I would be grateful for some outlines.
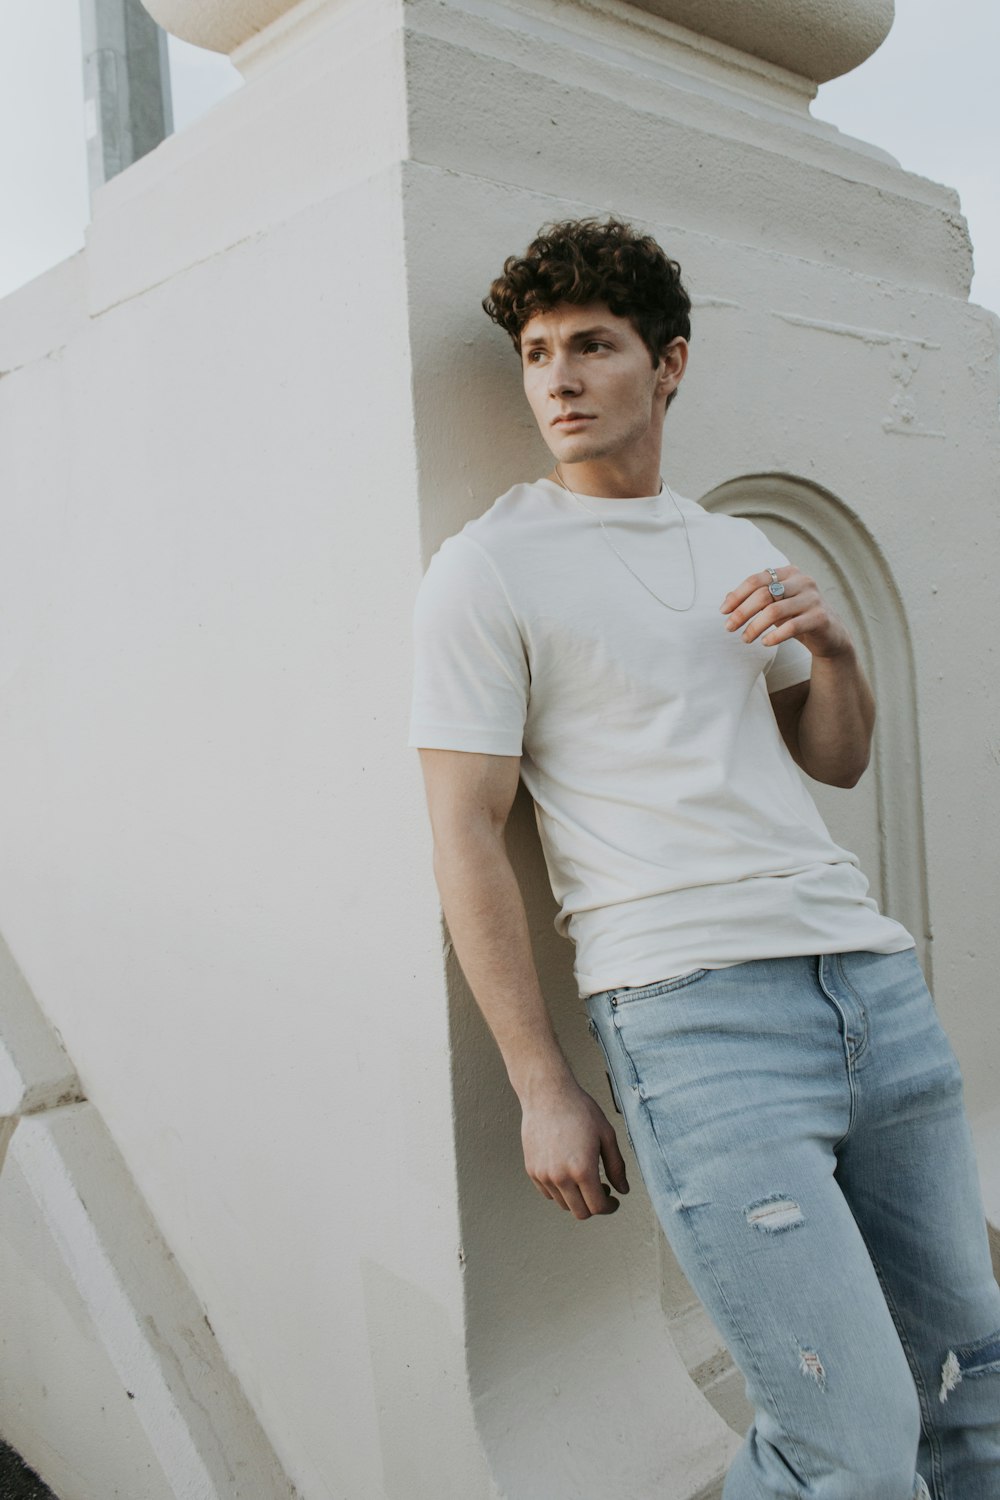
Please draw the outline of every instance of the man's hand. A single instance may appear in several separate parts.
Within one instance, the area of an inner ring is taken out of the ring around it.
[[[571,1078],[558,1087],[544,1090],[528,1102],[522,1101],[522,1140],[526,1170],[540,1193],[582,1221],[593,1215],[613,1213],[620,1205],[600,1176],[599,1162],[603,1158],[605,1172],[612,1186],[624,1195],[629,1191],[626,1170],[614,1129],[596,1102]]]
[[[749,622],[742,635],[747,643],[761,636],[764,646],[774,646],[794,636],[817,658],[833,658],[852,650],[854,645],[844,624],[825,603],[814,580],[792,564],[775,569],[778,581],[784,584],[784,595],[776,599],[769,592],[771,577],[767,571],[752,574],[724,597],[720,612],[729,615],[725,628],[733,632]]]
[[[796,763],[815,780],[843,788],[855,786],[868,765],[875,718],[875,701],[846,626],[825,603],[814,580],[792,564],[774,570],[786,592],[775,600],[769,591],[770,575],[766,570],[749,576],[723,599],[720,612],[729,616],[725,629],[732,631],[745,626],[743,640],[761,639],[763,645],[774,646],[794,636],[812,653],[811,673],[804,696],[800,688],[790,703],[783,703],[781,689],[772,698],[781,733]]]

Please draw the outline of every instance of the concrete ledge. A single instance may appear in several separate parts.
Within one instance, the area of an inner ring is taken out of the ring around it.
[[[9,1133],[14,1117],[78,1100],[83,1096],[75,1071],[58,1038],[43,1016],[7,945],[0,938],[0,1120],[7,1122]]]
[[[205,1315],[146,1209],[115,1146],[93,1106],[80,1102],[18,1122],[0,1181],[0,1260],[5,1274],[0,1361],[0,1386],[18,1394],[13,1412],[7,1402],[6,1434],[26,1459],[58,1493],[143,1496],[145,1500],[291,1500],[295,1493],[222,1355]],[[44,1320],[29,1314],[46,1300],[52,1310]]]

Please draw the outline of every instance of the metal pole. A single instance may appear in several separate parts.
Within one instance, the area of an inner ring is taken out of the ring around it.
[[[167,37],[138,0],[81,0],[86,136],[91,198],[98,187],[159,144],[173,130]]]

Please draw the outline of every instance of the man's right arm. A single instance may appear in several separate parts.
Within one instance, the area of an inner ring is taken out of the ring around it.
[[[600,1158],[611,1185],[623,1193],[629,1191],[624,1164],[613,1127],[595,1101],[576,1082],[554,1033],[533,961],[527,918],[516,878],[507,855],[503,832],[519,781],[520,757],[423,748],[420,753],[434,842],[434,871],[452,941],[468,983],[502,1053],[508,1075],[522,1106],[522,1138],[526,1170],[540,1192],[581,1219],[615,1210],[619,1203],[600,1180]]]

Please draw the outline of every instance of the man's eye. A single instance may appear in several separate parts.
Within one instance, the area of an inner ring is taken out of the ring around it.
[[[601,341],[591,340],[584,346],[585,350],[593,348],[606,348],[609,346]]]

